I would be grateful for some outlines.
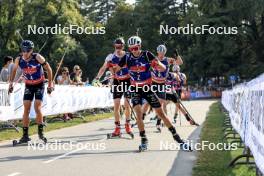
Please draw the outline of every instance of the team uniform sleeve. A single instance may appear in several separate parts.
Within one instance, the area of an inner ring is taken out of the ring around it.
[[[107,65],[106,64],[107,68],[108,68],[112,66],[112,60],[113,54],[110,54],[106,57],[105,62]]]
[[[146,51],[146,55],[149,61],[151,62],[156,58],[154,54],[148,51]]]

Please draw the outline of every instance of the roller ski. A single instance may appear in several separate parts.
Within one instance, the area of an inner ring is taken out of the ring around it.
[[[131,138],[134,139],[134,135],[131,129],[130,123],[128,122],[126,122],[125,127],[126,132],[129,136],[130,135]]]
[[[31,140],[28,135],[28,127],[23,127],[23,135],[21,139],[19,140],[13,140],[12,142],[13,146],[16,146],[22,144],[27,144],[30,140],[31,142]]]
[[[148,141],[146,137],[142,137],[141,140],[141,145],[139,145],[139,152],[143,152],[147,150],[148,148]]]
[[[107,135],[107,139],[121,138],[122,134],[121,136],[121,131],[120,126],[116,126],[116,127],[113,133],[108,133]]]
[[[22,144],[26,144],[30,141],[32,140],[27,136],[23,136],[20,140],[13,140],[12,142],[14,147],[15,146]]]
[[[38,125],[38,135],[40,140],[42,140],[46,145],[47,141],[47,139],[48,138],[44,137],[43,130],[44,125],[43,124],[39,124],[41,125]]]

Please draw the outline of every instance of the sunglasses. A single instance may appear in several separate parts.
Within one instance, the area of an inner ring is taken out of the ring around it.
[[[133,47],[129,47],[129,51],[131,52],[134,51],[138,51],[139,50],[139,46],[135,46]]]

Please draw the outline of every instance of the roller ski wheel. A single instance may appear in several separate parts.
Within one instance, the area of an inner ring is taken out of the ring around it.
[[[30,141],[32,140],[29,138],[22,138],[19,140],[13,140],[12,143],[14,147],[21,144],[25,144],[29,142]]]

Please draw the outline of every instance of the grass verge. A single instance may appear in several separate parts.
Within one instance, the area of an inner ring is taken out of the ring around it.
[[[198,152],[198,156],[197,161],[193,169],[193,175],[196,176],[251,176],[255,175],[255,168],[245,165],[237,165],[233,168],[228,168],[227,166],[231,160],[242,153],[243,149],[239,148],[233,151],[226,151],[214,150],[210,151],[207,147],[205,150]],[[223,129],[224,115],[220,110],[220,102],[213,104],[210,108],[209,112],[207,115],[200,137],[200,141],[208,141],[211,143],[223,143],[223,142],[227,143],[230,141],[223,141],[222,139],[224,135]]]
[[[68,127],[75,126],[81,124],[90,122],[104,119],[109,118],[113,116],[113,113],[102,113],[104,114],[88,115],[84,115],[84,120],[79,118],[75,118],[72,120],[65,122],[61,121],[50,123],[49,122],[46,128],[45,127],[45,132],[63,128]],[[21,128],[19,133],[18,133],[13,129],[5,129],[0,131],[0,141],[15,139],[20,138],[22,134],[22,130]],[[32,135],[37,133],[37,125],[31,125],[29,129],[29,134]]]

